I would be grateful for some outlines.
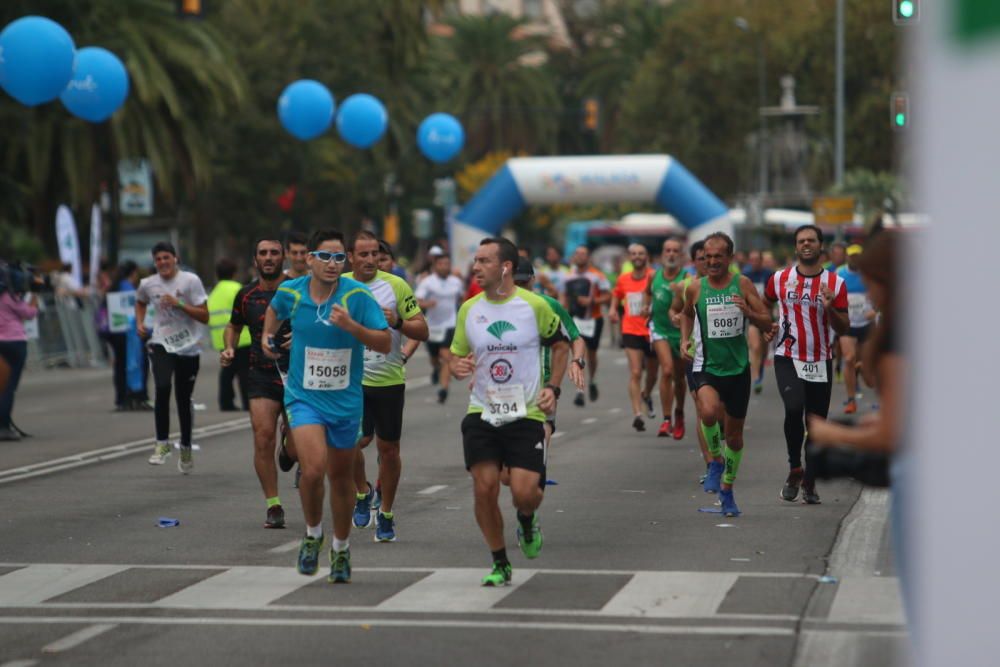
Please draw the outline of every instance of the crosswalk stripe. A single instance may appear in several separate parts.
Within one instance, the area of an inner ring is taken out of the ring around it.
[[[258,609],[316,580],[299,574],[295,569],[288,567],[273,567],[255,566],[251,567],[235,567],[183,589],[156,602],[156,607],[174,607],[208,609]]]
[[[884,577],[842,577],[839,581],[838,589],[830,609],[829,621],[836,622],[902,624],[906,622],[900,596],[898,579]]]
[[[57,653],[70,650],[96,637],[117,627],[115,624],[99,624],[84,628],[67,636],[48,644],[42,648],[42,653]]]
[[[127,569],[125,565],[74,565],[40,564],[27,567],[0,577],[0,607],[13,607],[38,604],[44,601],[105,578]]]
[[[448,612],[470,612],[487,611],[529,579],[535,572],[531,570],[517,569],[510,586],[499,588],[475,587],[484,573],[484,569],[456,568],[437,571],[404,589],[375,607],[376,611],[425,611]]]
[[[696,572],[642,572],[636,574],[603,608],[601,612],[614,615],[673,618],[710,616],[715,614],[726,595],[737,579],[737,574]]]

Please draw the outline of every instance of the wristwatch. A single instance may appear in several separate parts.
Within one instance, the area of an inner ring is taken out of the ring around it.
[[[579,357],[572,360],[572,362],[578,365],[581,370],[586,368],[586,362],[583,357]]]
[[[405,321],[402,318],[397,316],[397,318],[396,323],[391,327],[396,330],[401,330]]]
[[[550,384],[547,384],[543,387],[552,390],[557,400],[560,398],[561,392],[561,387]]]

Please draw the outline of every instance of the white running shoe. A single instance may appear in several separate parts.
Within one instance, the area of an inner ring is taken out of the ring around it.
[[[185,475],[192,473],[194,467],[193,460],[193,453],[191,447],[180,447],[180,457],[178,461],[178,470]]]
[[[168,443],[156,443],[154,446],[154,451],[148,460],[149,464],[154,465],[163,465],[171,454],[171,445]]]

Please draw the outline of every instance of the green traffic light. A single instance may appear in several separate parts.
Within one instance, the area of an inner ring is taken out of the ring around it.
[[[906,124],[906,114],[902,113],[895,113],[895,122],[898,127],[904,127]]]
[[[909,19],[913,17],[914,11],[914,3],[910,0],[902,0],[898,6],[899,15],[903,18]]]

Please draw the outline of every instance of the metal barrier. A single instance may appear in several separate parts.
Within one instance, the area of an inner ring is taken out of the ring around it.
[[[39,313],[35,325],[25,326],[29,333],[27,368],[71,367],[78,368],[107,366],[107,353],[97,331],[97,313],[101,301],[100,297],[58,297],[51,293],[38,294]],[[32,337],[33,329],[38,336]]]

